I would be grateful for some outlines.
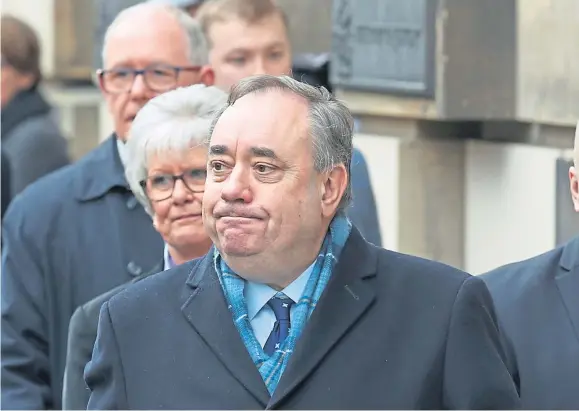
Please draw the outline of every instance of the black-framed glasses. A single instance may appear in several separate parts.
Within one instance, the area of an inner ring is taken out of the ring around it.
[[[150,90],[157,92],[165,92],[174,88],[177,84],[180,72],[185,71],[198,71],[203,67],[199,66],[178,66],[162,65],[158,64],[149,66],[143,69],[136,69],[125,67],[121,67],[110,69],[100,69],[96,71],[101,88],[108,93],[117,94],[129,92],[133,86],[135,80],[138,75],[142,75],[145,83]]]
[[[204,192],[205,184],[207,173],[206,169],[191,169],[179,175],[165,174],[158,174],[150,176],[144,180],[140,181],[140,184],[150,200],[156,202],[165,200],[171,197],[173,194],[176,182],[180,180],[184,183],[185,187],[190,191],[194,193],[199,193]]]

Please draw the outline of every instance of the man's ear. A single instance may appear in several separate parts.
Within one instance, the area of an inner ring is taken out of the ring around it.
[[[208,65],[201,67],[201,73],[200,71],[201,78],[201,82],[207,86],[213,86],[215,82],[215,75],[214,71],[212,67]]]
[[[322,205],[322,214],[326,217],[332,217],[336,211],[347,187],[349,176],[344,164],[341,164],[336,166],[330,171],[323,175],[324,180],[323,181],[321,197]]]
[[[103,85],[103,81],[102,76],[101,76],[99,71],[97,71],[93,76],[93,82],[96,83],[96,84],[103,95],[106,95],[107,93],[104,88]]]

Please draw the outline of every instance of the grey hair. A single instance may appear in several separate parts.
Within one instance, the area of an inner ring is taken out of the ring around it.
[[[105,53],[111,32],[122,22],[127,19],[131,19],[133,15],[144,9],[156,9],[165,11],[174,17],[186,35],[188,43],[187,57],[190,61],[192,65],[198,65],[202,66],[208,64],[208,47],[206,39],[198,22],[191,16],[180,8],[168,4],[157,2],[140,3],[122,10],[115,18],[106,31],[104,37],[102,53],[102,60],[104,65],[105,59]],[[147,29],[141,27],[139,30]]]
[[[149,156],[159,153],[182,153],[196,146],[206,146],[212,121],[215,114],[226,102],[227,94],[216,87],[197,84],[187,87],[183,87],[162,94],[150,100],[137,114],[132,124],[126,144],[126,156],[125,175],[131,189],[137,199],[150,215],[154,214],[149,199],[139,183],[147,178]]]
[[[312,139],[314,158],[314,166],[317,172],[327,172],[342,163],[346,169],[348,174],[347,186],[338,207],[338,211],[344,211],[350,203],[352,198],[352,193],[350,177],[350,167],[353,151],[353,118],[348,108],[338,100],[324,87],[314,87],[287,76],[258,75],[244,79],[232,88],[226,105],[216,115],[211,125],[210,131],[211,135],[220,117],[227,108],[235,104],[237,100],[248,94],[276,90],[292,93],[303,98],[308,102],[309,110],[309,132]]]

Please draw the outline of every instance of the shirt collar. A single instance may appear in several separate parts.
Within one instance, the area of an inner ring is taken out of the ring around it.
[[[119,157],[124,168],[126,167],[127,161],[127,148],[124,141],[123,141],[119,138],[117,138],[116,141],[117,149],[119,156]]]
[[[168,246],[165,242],[164,247],[164,254],[163,252],[164,259],[164,263],[163,270],[167,270],[172,268],[176,265],[174,261],[169,252]]]
[[[124,168],[120,158],[116,137],[114,134],[102,143],[95,149],[74,165],[79,171],[79,176],[76,183],[77,199],[81,201],[91,201],[100,197],[106,194],[114,187],[122,187],[129,192],[129,187],[125,177]]]
[[[279,292],[265,284],[247,281],[244,290],[244,294],[247,306],[249,320],[251,321],[266,304],[270,300]],[[312,273],[315,262],[314,262],[295,280],[282,290],[283,293],[297,303],[300,299],[304,291],[306,285]]]

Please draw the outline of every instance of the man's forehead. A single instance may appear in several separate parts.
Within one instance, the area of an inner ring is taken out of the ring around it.
[[[183,36],[185,33],[174,17],[165,11],[158,11],[154,12],[136,14],[134,19],[125,19],[119,22],[112,28],[108,34],[108,38],[111,40],[140,37],[153,38],[159,36],[165,37],[178,36]],[[142,29],[146,26],[146,30]]]
[[[288,91],[282,90],[266,90],[252,93],[245,95],[237,100],[234,104],[226,109],[219,120],[218,124],[223,120],[226,122],[239,122],[241,127],[254,125],[259,126],[269,125],[269,126],[293,124],[300,123],[308,118],[308,104],[305,99]]]
[[[123,61],[134,59],[149,59],[157,61],[164,61],[178,54],[186,58],[187,44],[185,33],[172,15],[164,10],[147,10],[147,13],[137,13],[134,20],[124,19],[116,24],[107,35],[105,47],[105,59],[108,65],[117,64],[119,59]],[[143,27],[148,27],[144,31]]]
[[[218,45],[222,47],[234,48],[238,46],[243,45],[254,48],[261,46],[279,44],[289,45],[289,39],[287,29],[283,20],[277,13],[274,13],[254,22],[249,22],[234,16],[225,17],[215,21],[211,24],[208,30],[208,34],[213,45]],[[256,40],[254,35],[257,31],[262,36]],[[251,39],[251,43],[247,42]]]
[[[287,92],[273,91],[267,91],[248,94],[239,99],[231,106],[226,109],[216,124],[211,140],[211,144],[238,144],[244,141],[249,141],[253,144],[262,144],[297,141],[307,137],[308,119],[308,113],[307,102],[303,99]]]
[[[178,35],[182,36],[185,34],[176,17],[168,10],[166,6],[154,4],[144,4],[136,6],[132,9],[124,11],[127,14],[122,14],[112,23],[107,32],[107,40],[141,37],[146,38],[153,38],[160,35],[164,37]]]

